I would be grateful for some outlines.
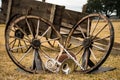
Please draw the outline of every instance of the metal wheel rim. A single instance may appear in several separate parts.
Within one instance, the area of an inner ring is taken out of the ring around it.
[[[32,66],[32,65],[28,67],[29,66],[25,67],[27,66],[21,63],[20,62],[22,61],[23,57],[24,57],[29,53],[31,53],[29,52],[33,49],[34,50],[33,54],[36,55],[34,54],[39,54],[40,53],[40,49],[39,51],[36,47],[30,47],[32,46],[31,43],[31,42],[29,42],[29,41],[33,40],[35,41],[31,41],[33,42],[37,41],[39,44],[39,42],[36,36],[40,37],[38,36],[41,34],[38,33],[39,31],[37,33],[38,28],[36,31],[36,33],[33,39],[29,40],[28,38],[28,41],[29,45],[30,44],[27,49],[22,56],[19,60],[19,61],[17,59],[14,55],[13,57],[13,52],[12,52],[9,44],[13,42],[10,42],[9,40],[11,36],[10,37],[10,33],[12,30],[14,34],[16,30],[15,31],[10,28],[17,24],[18,23],[22,20],[27,19],[32,19],[30,18],[34,19],[42,21],[44,22],[42,23],[45,23],[55,31],[55,34],[57,38],[52,38],[59,41],[61,41],[61,37],[59,33],[50,22],[40,17],[36,16],[29,15],[31,16],[23,16],[16,19],[12,22],[10,20],[6,27],[5,32],[6,32],[5,35],[6,50],[7,50],[9,56],[14,63],[19,67],[25,71],[32,73],[36,73],[38,72],[34,69],[29,68]],[[33,37],[31,34],[34,34],[29,32],[31,31],[28,32],[28,33],[21,30],[24,35],[25,36],[30,35]],[[46,32],[43,32],[42,37],[43,35],[44,34],[44,37],[46,33],[48,29],[47,28]],[[38,25],[40,25],[40,22],[38,21],[37,24]],[[44,64],[41,66],[46,66]],[[30,25],[28,22],[27,25]],[[51,40],[53,39],[49,40],[49,41],[53,41]],[[11,35],[15,36],[13,34]],[[22,36],[18,37],[21,38],[21,37]],[[45,42],[44,40],[43,44]],[[40,57],[42,56],[40,55],[39,55]],[[18,54],[19,56],[19,51]],[[18,29],[20,29],[19,27]],[[19,33],[18,31],[17,33]],[[12,37],[14,38],[16,37]]]
[[[109,33],[109,34],[110,35],[106,36],[106,38],[104,37],[102,37],[106,39],[108,36],[109,39],[108,48],[107,48],[105,53],[102,57],[102,59],[101,57],[99,61],[98,59],[98,62],[93,66],[89,68],[84,70],[79,70],[82,71],[84,73],[88,73],[93,71],[99,68],[105,61],[109,55],[111,51],[114,41],[114,30],[112,25],[110,21],[104,16],[100,14],[91,14],[89,15],[84,17],[79,21],[78,22],[71,30],[69,33],[68,37],[66,41],[66,45],[65,45],[67,49],[67,45],[71,44],[70,43],[71,37],[73,33],[74,35],[75,30],[77,29],[78,25],[82,25],[80,24],[84,23],[84,20],[89,19],[91,17],[97,16],[103,18],[104,21],[106,21],[109,31],[108,29]],[[86,53],[86,56],[90,57],[88,56],[90,55],[87,55],[87,53],[89,53],[90,50],[90,54],[93,54],[93,50],[92,52],[93,49],[91,49],[87,51],[83,50],[84,51],[86,51],[81,53],[83,54],[84,53],[85,54]],[[83,38],[84,38],[84,37],[89,35],[89,32],[88,35],[86,30],[86,35],[82,30],[80,31]],[[99,23],[99,19],[97,19],[96,23],[97,21],[96,25],[93,26],[95,26]],[[89,61],[90,64],[90,62],[91,61],[87,60],[86,61],[87,64],[85,65],[88,66],[88,62],[87,61]],[[82,51],[82,47],[80,51],[80,49],[76,52]],[[94,32],[95,34],[94,28],[92,34],[92,36]],[[91,25],[91,24],[87,24],[87,26]],[[81,59],[83,56],[82,54]],[[88,43],[90,42],[88,41],[87,41]],[[89,31],[90,33],[90,28]],[[96,33],[97,36],[96,37],[100,34],[97,35]],[[84,42],[85,44],[85,39]],[[88,46],[90,47],[89,44]],[[81,64],[82,66],[82,61]],[[88,21],[86,22],[88,23]],[[98,38],[97,40],[99,40]],[[80,44],[79,46],[81,46]],[[98,45],[97,47],[99,47]],[[103,49],[102,47],[101,49]],[[89,21],[90,23],[90,20]],[[69,51],[69,48],[68,49]]]

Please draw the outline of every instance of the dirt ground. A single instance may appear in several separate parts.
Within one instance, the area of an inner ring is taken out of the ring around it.
[[[5,47],[4,38],[4,33],[5,25],[3,24],[0,25],[0,80],[120,80],[120,21],[116,22],[113,22],[114,27],[115,31],[115,43],[113,48],[111,54],[107,60],[104,64],[103,66],[111,67],[116,68],[116,69],[112,71],[102,72],[104,73],[88,74],[72,73],[68,75],[60,74],[47,73],[39,74],[31,74],[27,73],[17,70],[18,69],[16,65],[12,62],[7,54]]]

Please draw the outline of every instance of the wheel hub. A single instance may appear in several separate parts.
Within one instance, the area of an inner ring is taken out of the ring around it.
[[[92,39],[91,38],[88,38],[84,39],[82,44],[84,48],[90,47],[92,44]]]
[[[24,35],[19,29],[15,31],[15,37],[22,39],[23,39]]]
[[[33,39],[32,43],[31,43],[33,47],[33,48],[38,49],[40,46],[41,45],[40,40],[36,39]]]

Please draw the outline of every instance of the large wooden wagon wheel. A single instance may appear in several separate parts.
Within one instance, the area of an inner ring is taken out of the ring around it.
[[[41,72],[40,71],[45,69],[46,61],[48,64],[51,59],[55,62],[56,61],[55,58],[59,55],[57,54],[62,53],[62,49],[58,47],[51,48],[51,47],[48,42],[53,43],[54,41],[54,46],[56,43],[57,47],[59,43],[60,45],[61,37],[59,33],[58,33],[52,24],[48,21],[42,18],[37,16],[33,16],[29,15],[30,16],[22,16],[18,18],[13,21],[10,20],[7,25],[5,31],[5,41],[6,49],[8,53],[9,56],[16,65],[25,71],[33,73]],[[46,41],[46,33],[47,35],[48,33],[51,28],[54,32],[54,37],[50,38],[49,39],[48,37]]]
[[[78,61],[80,66],[76,67],[76,70],[79,70],[85,73],[91,72],[99,68],[105,61],[109,55],[111,51],[113,45],[114,39],[114,30],[112,25],[110,21],[104,16],[100,14],[91,14],[89,15],[84,17],[79,21],[78,22],[71,30],[69,33],[68,37],[66,41],[66,47],[67,49],[67,45],[72,44],[73,44],[71,47],[74,47],[76,46],[78,47],[73,49],[75,50],[69,50],[69,48],[68,47],[69,52],[75,53],[74,54],[76,57]],[[74,46],[72,39],[73,40],[74,39],[78,40],[77,41],[77,45]],[[87,24],[87,26],[83,25],[86,24]]]

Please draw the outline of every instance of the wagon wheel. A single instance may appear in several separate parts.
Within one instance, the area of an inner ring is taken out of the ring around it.
[[[32,73],[36,73],[40,72],[40,71],[45,69],[45,63],[48,59],[53,58],[57,58],[55,57],[59,54],[57,53],[61,53],[61,49],[57,47],[58,48],[51,48],[51,47],[48,43],[48,41],[52,43],[52,42],[57,41],[58,41],[59,44],[61,40],[61,38],[60,34],[56,31],[53,25],[48,21],[40,17],[30,15],[28,16],[22,16],[18,18],[11,22],[12,21],[9,21],[6,27],[5,32],[5,41],[6,49],[8,53],[8,54],[11,59],[17,66],[25,71]],[[49,32],[49,29],[52,29],[54,32],[54,37],[46,39],[45,35]],[[56,43],[55,43],[56,45],[58,44]]]
[[[109,55],[111,51],[114,41],[114,30],[112,25],[110,21],[104,16],[100,14],[91,14],[89,15],[84,17],[79,21],[78,22],[71,30],[69,33],[68,37],[66,41],[66,48],[69,43],[73,44],[72,47],[78,46],[76,47],[78,48],[74,48],[74,50],[69,50],[73,53],[75,53],[77,59],[80,65],[80,67],[77,67],[76,70],[79,70],[85,73],[88,73],[93,71],[99,68],[105,61]],[[71,40],[76,39],[77,41],[77,45],[76,44],[74,45],[73,41]]]

